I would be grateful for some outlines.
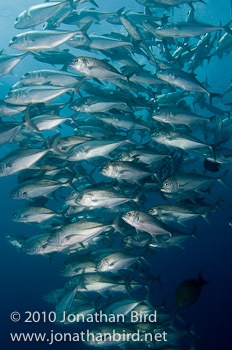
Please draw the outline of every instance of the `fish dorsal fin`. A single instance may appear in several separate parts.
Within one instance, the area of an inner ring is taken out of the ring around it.
[[[188,12],[188,14],[186,20],[187,23],[190,23],[195,21],[194,10],[192,7]]]
[[[145,6],[144,13],[144,14],[148,16],[152,16],[153,14],[153,13],[149,6]]]
[[[34,131],[39,132],[40,132],[40,131],[32,121],[31,122],[30,115],[30,107],[28,107],[25,114],[25,124],[31,127]]]

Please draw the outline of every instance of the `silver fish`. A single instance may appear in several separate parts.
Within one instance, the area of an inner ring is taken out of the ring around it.
[[[173,131],[169,132],[165,132],[159,131],[161,132],[155,132],[155,133],[151,135],[151,138],[157,142],[165,145],[180,148],[186,150],[191,149],[195,149],[199,148],[208,149],[208,153],[209,151],[211,154],[211,149],[210,145],[205,144],[200,140],[190,134],[177,132]]]
[[[72,87],[63,87],[47,85],[42,85],[44,86],[30,86],[24,87],[10,91],[6,96],[5,98],[5,102],[15,105],[27,105],[39,103],[43,103],[51,100],[52,99],[70,91],[76,91],[76,89]]]
[[[157,37],[164,38],[173,38],[192,37],[197,36],[219,30],[226,30],[226,28],[221,26],[213,26],[205,23],[195,22],[175,22],[173,23],[169,23],[160,27],[156,28],[156,33]]]
[[[75,85],[79,82],[81,78],[79,75],[61,71],[51,70],[39,70],[37,71],[31,71],[26,73],[22,76],[20,80],[21,84],[25,86],[36,85],[47,85],[61,86],[59,87],[65,86],[63,87]]]
[[[205,175],[187,173],[189,174],[178,175],[168,179],[163,182],[163,186],[161,189],[161,191],[169,193],[180,192],[185,192],[191,190],[196,190],[203,186],[208,184],[211,182],[217,180],[213,178]]]
[[[23,183],[18,186],[17,188],[13,189],[10,196],[15,199],[29,199],[44,196],[48,196],[53,192],[58,189],[64,186],[70,186],[69,183],[62,183],[58,181],[51,180],[45,179],[41,179],[43,180],[30,180]]]
[[[28,116],[26,112],[26,118],[25,116],[26,121],[26,125],[27,125],[36,131],[41,131],[46,130],[53,129],[57,126],[58,126],[64,122],[71,120],[72,122],[72,118],[62,117],[55,115],[51,114],[53,115],[46,114],[48,115],[42,115],[36,116],[31,119],[29,116],[29,112],[28,114]]]
[[[8,142],[13,142],[14,139],[17,134],[20,130],[22,126],[21,125],[17,125],[10,128],[7,128],[7,130],[0,131],[0,145],[2,145]],[[2,126],[1,123],[0,126]]]
[[[47,21],[48,20],[53,16],[61,9],[68,4],[71,4],[71,1],[64,1],[62,2],[47,2],[33,6],[32,6],[28,8],[18,15],[15,22],[14,27],[18,29],[24,29],[31,28],[42,23]]]
[[[124,269],[123,270],[127,269],[133,264],[141,258],[141,257],[130,253],[118,252],[115,253],[107,255],[100,260],[97,265],[97,270],[100,272],[114,272],[120,270]]]
[[[88,141],[82,144],[75,146],[68,151],[67,159],[70,161],[76,161],[89,159],[97,157],[104,157],[106,156],[115,149],[129,142],[126,140],[117,142],[111,141],[96,141],[92,140],[94,141]]]
[[[12,245],[17,248],[21,249],[24,243],[28,238],[28,237],[21,235],[10,235],[6,236],[7,241]]]
[[[95,114],[97,115],[94,116],[107,124],[113,125],[114,127],[119,128],[131,130],[150,130],[150,128],[149,127],[138,122],[132,118],[128,118],[124,116],[114,114],[111,116],[107,117]],[[117,104],[116,107],[117,109]]]
[[[108,63],[102,60],[90,57],[86,57],[80,56],[72,61],[69,65],[71,68],[85,75],[93,78],[106,79],[116,78],[118,77],[123,78],[127,78],[117,70],[111,65]]]
[[[135,197],[132,197],[126,196],[115,191],[104,190],[96,189],[97,190],[91,189],[87,189],[78,194],[75,198],[75,202],[80,205],[83,206],[91,208],[99,208],[103,207],[110,208],[115,206],[120,205],[129,201],[135,201],[139,200]]]
[[[56,146],[58,150],[65,153],[67,152],[73,147],[79,144],[81,144],[85,142],[90,141],[91,139],[87,137],[75,135],[71,136],[70,136],[59,138],[58,142]]]
[[[48,243],[49,245],[58,246],[62,249],[67,248],[65,247],[71,246],[78,243],[86,242],[103,232],[110,229],[113,225],[108,225],[97,222],[87,221],[79,221],[65,226],[59,230],[49,239]]]
[[[118,101],[117,99],[100,97],[96,96],[87,96],[89,97],[82,98],[78,100],[74,101],[73,105],[70,108],[78,112],[89,113],[105,113],[109,111],[114,108],[127,112],[131,112],[131,108],[128,105],[128,104],[122,101]]]
[[[96,265],[97,267],[97,263],[94,261],[86,258],[86,259],[77,258],[79,259],[76,261],[65,262],[63,267],[61,271],[61,274],[66,277],[71,277],[85,273],[93,273],[97,272]]]
[[[2,101],[0,101],[0,117],[7,116],[11,117],[16,115],[26,110],[26,106],[22,106],[18,105],[14,106],[15,105],[7,104],[6,102]]]
[[[151,215],[144,212],[138,211],[130,211],[122,216],[122,218],[125,222],[139,230],[146,232],[152,235],[159,235],[170,234],[172,233],[168,232],[166,228],[164,228],[163,224],[157,220]]]
[[[80,8],[80,9],[75,10],[68,16],[63,20],[63,23],[68,24],[76,25],[89,23],[90,21],[94,22],[98,22],[109,18],[115,15],[115,12],[106,12],[98,11],[95,9],[93,10],[84,8]]]
[[[24,53],[22,54],[13,54],[9,55],[5,54],[4,55],[0,55],[0,76],[2,76],[8,73],[10,73],[13,68],[29,53]]]
[[[24,253],[31,255],[48,255],[55,252],[60,251],[60,247],[48,246],[47,243],[50,237],[50,235],[48,234],[39,234],[41,235],[36,235],[29,238],[23,243],[22,248],[21,248]]]
[[[34,51],[38,50],[38,51],[55,48],[64,43],[75,35],[80,33],[80,31],[70,32],[66,31],[46,30],[41,31],[31,31],[22,33],[17,35],[13,37],[9,44],[11,48],[22,51]]]
[[[107,306],[105,310],[104,310],[106,314],[113,314],[118,315],[116,314],[121,314],[125,316],[129,314],[132,311],[136,309],[136,307],[142,303],[142,301],[139,301],[135,299],[130,298],[126,298],[119,301],[114,302]]]
[[[143,148],[145,149],[139,149],[122,152],[119,156],[119,160],[122,161],[136,162],[143,163],[148,165],[154,163],[159,162],[170,156],[164,154],[160,154],[154,151],[154,150]]]
[[[202,92],[208,94],[210,97],[210,94],[200,83],[194,76],[190,74],[180,70],[175,69],[166,69],[168,70],[160,71],[156,73],[158,77],[159,78],[170,84],[181,88],[185,90],[190,91]]]
[[[46,154],[49,152],[49,149],[42,150],[38,149],[21,149],[23,150],[19,150],[13,151],[0,160],[0,176],[5,176],[9,175],[14,174],[24,169],[27,169],[31,167],[40,159]]]
[[[104,175],[108,177],[115,178],[119,180],[135,181],[136,182],[145,177],[152,175],[153,174],[140,166],[131,162],[119,161],[114,161],[116,162],[109,163],[105,166],[104,166],[100,172]]]
[[[44,297],[43,297],[46,302],[54,304],[57,304],[61,298],[65,295],[65,289],[61,288],[53,290],[48,293],[45,294]]]
[[[149,214],[153,215],[157,217],[162,221],[167,222],[176,222],[189,220],[197,217],[202,216],[203,218],[207,218],[208,212],[211,209],[204,211],[206,212],[199,212],[196,207],[196,210],[190,209],[187,207],[176,205],[163,205],[161,206],[156,206],[152,208],[149,210]]]
[[[50,209],[42,207],[30,207],[22,209],[21,209],[16,212],[12,217],[12,220],[16,222],[20,222],[29,223],[33,222],[40,223],[49,219],[55,216],[59,216],[59,214]]]
[[[209,122],[210,120],[204,117],[198,115],[194,113],[190,110],[179,108],[174,106],[170,106],[168,107],[163,107],[157,110],[152,116],[153,119],[163,123],[167,123],[172,125],[179,124],[186,124],[184,125],[195,124],[201,122]]]
[[[123,41],[108,37],[109,36],[105,36],[89,35],[85,34],[84,36],[80,34],[75,36],[66,42],[66,44],[72,47],[79,48],[84,48],[88,50],[108,50],[113,49],[119,47],[131,47],[132,43],[128,41]]]

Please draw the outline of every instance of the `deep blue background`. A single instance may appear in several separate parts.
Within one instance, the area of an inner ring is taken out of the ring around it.
[[[201,241],[190,239],[184,244],[185,249],[172,248],[164,250],[154,256],[154,267],[162,277],[163,292],[169,307],[174,307],[174,295],[177,285],[184,280],[197,277],[200,270],[209,283],[203,287],[199,300],[193,305],[183,310],[185,317],[191,324],[196,323],[196,328],[201,340],[199,346],[199,350],[226,350],[231,348],[231,320],[232,304],[231,300],[232,290],[232,247],[232,229],[228,226],[227,217],[231,214],[229,209],[226,216],[224,212],[211,215],[213,223],[212,228],[201,220],[197,221],[197,233]],[[11,219],[11,215],[19,208],[23,206],[25,202],[9,199],[10,190],[16,185],[16,176],[11,176],[7,178],[0,178],[0,213],[1,219],[0,256],[1,278],[0,298],[1,304],[0,349],[8,350],[53,348],[58,349],[81,349],[85,347],[78,343],[61,344],[57,343],[51,347],[46,344],[26,343],[14,344],[9,341],[9,332],[30,331],[44,332],[50,329],[63,332],[75,331],[75,327],[60,327],[41,324],[35,325],[24,324],[20,322],[16,325],[10,321],[9,316],[12,311],[18,311],[23,314],[26,310],[37,311],[49,310],[50,305],[43,301],[43,295],[49,291],[64,285],[64,279],[58,274],[64,258],[61,254],[54,258],[51,264],[46,257],[29,256],[19,252],[7,243],[5,236],[11,234],[24,234],[29,236],[41,231],[34,226],[14,223]],[[6,48],[7,53],[15,52],[7,48],[9,40],[17,31],[13,27],[15,17],[24,9],[41,1],[28,0],[0,0],[0,33],[1,47]],[[206,76],[213,91],[222,92],[229,84],[231,77],[231,54],[222,59],[213,58],[209,66],[205,65],[197,71],[199,77],[204,81]],[[196,16],[199,20],[218,25],[220,21],[224,24],[230,20],[230,1],[211,0],[207,1],[208,7],[201,4],[196,5]],[[27,56],[14,70],[16,76],[7,75],[1,78],[0,93],[0,98],[4,97],[11,85],[18,80],[23,73],[32,69],[50,68],[50,66],[43,65]],[[128,1],[96,0],[102,10],[113,11],[124,6],[135,11],[142,8],[132,0]],[[231,203],[232,191],[220,188],[216,194]],[[96,27],[96,31],[107,32],[111,28],[107,23]],[[188,7],[184,6],[175,11],[176,17],[187,13]],[[1,156],[9,149],[8,145],[0,148]],[[228,176],[228,182],[231,176],[231,170]],[[119,27],[115,27],[117,31]]]

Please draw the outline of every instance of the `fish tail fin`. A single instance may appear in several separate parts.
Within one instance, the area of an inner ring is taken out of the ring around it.
[[[90,39],[87,33],[87,32],[93,23],[94,21],[92,20],[87,23],[79,30],[82,35],[83,35],[85,39],[89,40]]]
[[[12,137],[11,138],[9,142],[12,143],[16,142],[15,141],[14,142],[15,138],[21,130],[23,126],[23,124],[21,124],[16,127],[16,131]]]
[[[72,8],[72,9],[76,10],[76,6],[74,0],[67,0],[67,4],[68,2]]]
[[[133,71],[131,71],[123,77],[127,78],[126,79],[131,89],[131,84],[130,79],[135,73],[134,69]]]
[[[152,10],[151,9],[148,5],[145,5],[144,12],[144,14],[148,16],[152,16],[153,14]]]
[[[61,134],[59,133],[51,137],[47,140],[47,148],[52,152],[59,155],[64,155],[64,153],[63,153],[59,150],[57,146],[58,146],[59,141],[61,137]]]
[[[219,179],[216,180],[225,187],[227,188],[231,188],[230,187],[225,181],[225,178],[229,171],[229,169],[225,170],[225,171]]]
[[[229,34],[232,34],[232,29],[230,27],[232,20],[231,20],[223,27],[225,31]]]
[[[207,281],[203,278],[202,273],[202,272],[201,270],[198,276],[198,283],[202,286],[209,283],[209,281]]]
[[[61,71],[63,71],[67,72],[68,66],[68,64],[64,64],[62,68],[61,67]]]
[[[227,209],[224,205],[223,207],[222,199],[223,198],[219,197],[215,204],[215,208],[219,210],[220,211],[225,212],[226,208]]]
[[[218,97],[218,98],[223,96],[219,93],[208,93],[210,98],[210,104],[212,107],[212,102],[213,98]]]
[[[73,179],[69,179],[62,185],[65,186],[72,188],[74,191],[78,191],[77,190],[72,181],[73,181]]]
[[[30,117],[30,107],[28,107],[25,114],[25,120],[24,124],[29,126],[36,132],[41,132],[31,120]]]
[[[69,206],[65,206],[67,207],[64,207],[60,210],[57,212],[57,214],[62,220],[65,225],[66,219],[65,215],[69,208]]]
[[[72,89],[75,93],[81,97],[83,97],[80,91],[79,90],[81,86],[87,78],[85,77],[76,83]]]
[[[211,220],[208,218],[210,217],[208,217],[211,211],[211,208],[209,208],[202,216],[203,219],[211,226],[213,226],[213,224]]]
[[[76,120],[75,118],[79,113],[80,112],[77,112],[73,113],[70,117],[70,118],[74,124],[78,127],[79,127],[79,125]]]
[[[93,0],[89,0],[90,3],[94,6],[98,8],[99,8],[99,5]]]
[[[156,276],[158,277],[153,277],[148,283],[146,287],[147,287],[148,291],[149,290],[151,289],[151,285],[155,282],[159,283],[158,284],[161,288],[163,287],[161,281],[161,275]]]
[[[69,106],[70,105],[73,103],[74,99],[74,91],[72,91],[70,98],[68,102]]]
[[[200,239],[196,234],[197,225],[195,225],[191,234],[191,237],[195,238],[196,240],[201,241]]]
[[[129,131],[127,135],[128,137],[125,141],[125,143],[128,143],[132,145],[139,146],[140,144],[136,141],[133,139],[133,130],[132,130],[130,131]]]
[[[119,223],[119,221],[121,217],[122,216],[117,216],[114,220],[112,226],[114,229],[124,235],[124,233],[118,223]]]
[[[116,12],[118,16],[119,16],[123,15],[125,8],[126,7],[123,7],[121,8]]]
[[[179,312],[179,307],[177,304],[174,309],[170,314],[171,317],[170,322],[172,326],[174,325],[176,320],[177,320],[182,323],[184,323],[184,321],[183,317]],[[167,309],[166,307],[167,311],[170,311]]]
[[[55,252],[51,252],[53,253],[49,253],[48,256],[50,264],[52,263],[52,260],[53,256],[57,253]]]
[[[147,260],[148,259],[143,256],[142,256],[139,258],[149,266],[151,267],[153,265]]]
[[[197,340],[195,339],[200,340],[200,337],[197,335],[196,330],[197,326],[197,322],[196,322],[186,331],[188,335],[192,337],[192,339]]]

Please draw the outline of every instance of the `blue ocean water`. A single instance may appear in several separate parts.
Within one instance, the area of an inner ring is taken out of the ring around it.
[[[162,290],[167,306],[173,309],[175,305],[174,296],[176,288],[182,281],[197,277],[201,270],[204,277],[209,283],[203,287],[200,297],[196,303],[180,311],[189,325],[195,325],[196,332],[199,337],[198,350],[228,350],[231,346],[231,309],[232,276],[231,263],[232,229],[228,224],[231,208],[225,212],[219,212],[211,214],[212,227],[200,219],[196,220],[198,240],[190,239],[184,243],[184,249],[173,247],[162,250],[162,253],[154,254],[150,253],[149,257],[156,274],[161,276]],[[42,296],[49,291],[63,286],[66,280],[59,274],[64,258],[63,254],[55,256],[50,263],[48,258],[40,256],[32,256],[23,254],[8,243],[5,237],[11,234],[20,234],[28,236],[42,233],[40,229],[35,225],[16,223],[11,220],[11,215],[24,205],[27,201],[19,201],[9,198],[10,191],[17,185],[17,175],[0,178],[1,197],[0,202],[1,224],[0,262],[1,270],[1,328],[0,348],[6,350],[17,349],[45,349],[49,348],[60,349],[84,349],[88,347],[80,343],[57,343],[50,346],[45,343],[12,343],[9,336],[9,332],[48,332],[52,329],[56,332],[73,331],[80,330],[81,326],[60,326],[48,324],[41,322],[37,324],[13,323],[10,319],[10,315],[14,310],[22,314],[26,311],[45,311],[53,310],[53,305],[45,303]],[[197,69],[197,76],[200,81],[206,81],[213,92],[222,93],[230,83],[232,75],[231,53],[220,59],[216,56],[211,59],[209,65],[206,60],[203,66]],[[8,43],[14,35],[20,32],[14,28],[14,22],[17,15],[29,6],[41,3],[34,0],[10,0],[6,1],[0,0],[0,24],[1,48],[5,48],[7,53],[15,53],[16,51],[8,48]],[[231,18],[231,4],[229,0],[222,2],[218,0],[206,0],[207,5],[200,3],[195,4],[195,15],[198,20],[216,25],[228,23]],[[51,66],[38,62],[29,55],[13,69],[15,75],[6,75],[0,78],[0,99],[4,99],[11,86],[27,71],[42,69],[51,69]],[[122,7],[135,11],[142,11],[143,7],[133,0],[125,0],[111,1],[97,0],[100,10],[112,12]],[[214,189],[214,196],[221,197],[226,202],[230,204],[232,191],[219,186]],[[93,26],[95,33],[105,33],[119,29],[104,21],[99,25]],[[174,10],[174,18],[179,19],[185,17],[189,8],[186,4]],[[7,144],[0,147],[1,157],[15,146]],[[72,53],[77,56],[83,54],[83,51],[71,49]],[[227,181],[232,187],[231,174],[231,165]],[[225,102],[230,102],[229,95]],[[156,294],[156,287],[151,291]],[[63,101],[63,96],[57,101]],[[88,6],[84,2],[83,7]],[[66,48],[65,44],[60,48]]]

